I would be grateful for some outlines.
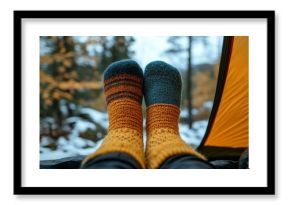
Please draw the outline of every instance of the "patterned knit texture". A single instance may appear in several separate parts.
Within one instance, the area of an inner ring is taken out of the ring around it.
[[[146,156],[147,161],[145,166],[152,169],[159,168],[162,163],[167,159],[173,156],[183,154],[188,154],[196,156],[206,161],[206,158],[193,149],[182,140],[179,134],[178,122],[179,122],[181,90],[182,84],[181,77],[177,69],[166,63],[161,61],[156,61],[147,65],[145,69],[144,80],[144,94],[147,107],[147,114],[146,127],[147,133]]]
[[[111,64],[104,73],[104,87],[109,119],[109,126],[108,133],[105,137],[101,147],[84,159],[83,164],[99,155],[116,152],[123,152],[128,154],[138,161],[141,167],[145,169],[145,161],[143,141],[143,135],[142,110],[141,106],[143,95],[143,74],[142,70],[136,62],[131,60],[123,60]]]

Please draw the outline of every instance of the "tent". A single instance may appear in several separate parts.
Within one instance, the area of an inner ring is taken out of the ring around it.
[[[226,36],[224,38],[221,58],[218,77],[216,92],[212,110],[205,135],[197,150],[204,154],[209,159],[238,159],[241,155],[249,146],[249,141],[248,104],[248,61],[249,63],[248,50],[249,40],[247,36]]]

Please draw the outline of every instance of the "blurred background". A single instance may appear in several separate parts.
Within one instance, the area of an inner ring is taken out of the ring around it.
[[[215,93],[223,38],[222,36],[41,36],[40,41],[40,160],[55,159],[72,156],[89,154],[99,147],[106,134],[108,125],[108,119],[103,89],[102,75],[107,66],[114,61],[130,58],[138,62],[143,70],[149,62],[156,60],[162,60],[178,68],[182,76],[183,83],[181,109],[179,127],[181,136],[184,141],[194,148],[200,144],[205,132],[212,107]],[[143,101],[143,108],[144,114],[146,109]],[[144,137],[147,134],[144,128]]]

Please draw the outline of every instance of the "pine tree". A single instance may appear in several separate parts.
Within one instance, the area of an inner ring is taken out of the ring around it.
[[[103,51],[102,52],[102,56],[100,66],[101,70],[104,71],[107,67],[111,63],[119,60],[131,58],[134,53],[134,52],[130,50],[131,45],[135,42],[134,38],[130,36],[115,36],[111,37],[103,37],[102,46]]]
[[[189,128],[192,128],[193,119],[192,116],[193,101],[192,96],[192,90],[194,87],[194,83],[192,83],[192,74],[193,74],[192,70],[194,69],[193,65],[194,59],[193,52],[194,48],[194,44],[198,42],[202,42],[206,47],[207,45],[207,37],[205,36],[198,37],[194,36],[187,36],[183,37],[179,36],[173,36],[169,37],[168,41],[171,45],[171,48],[166,51],[166,53],[170,54],[174,54],[176,56],[181,56],[185,54],[187,57],[187,64],[186,81],[186,85],[185,94],[187,103],[188,117],[188,124]]]

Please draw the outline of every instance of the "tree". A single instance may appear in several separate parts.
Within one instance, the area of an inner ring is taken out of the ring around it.
[[[89,121],[90,119],[79,112],[81,107],[90,107],[101,110],[105,110],[105,103],[103,91],[102,74],[106,67],[114,61],[126,58],[130,58],[132,53],[129,47],[135,40],[131,37],[118,36],[112,37],[106,37],[102,36],[88,37],[56,36],[44,36],[40,38],[40,115],[41,131],[40,135],[47,136],[56,139],[61,136],[69,136],[70,130],[65,123],[68,118],[73,116],[77,116]]]
[[[130,36],[114,36],[112,37],[102,37],[102,50],[100,66],[100,70],[103,72],[107,67],[111,63],[119,60],[131,58],[134,53],[134,52],[130,50],[131,45],[135,42],[134,38]]]
[[[193,101],[192,96],[192,91],[191,91],[194,86],[191,81],[193,72],[191,71],[194,69],[193,65],[194,57],[193,52],[195,43],[201,42],[204,46],[207,46],[207,40],[208,40],[206,36],[199,36],[201,37],[191,36],[182,37],[180,36],[171,36],[173,37],[169,37],[168,41],[171,45],[171,48],[167,50],[167,53],[172,54],[173,54],[180,57],[185,54],[187,56],[187,60],[186,85],[186,91],[185,89],[186,95],[187,104],[188,116],[188,124],[189,128],[192,128],[193,119],[192,116]]]
[[[188,36],[188,47],[187,51],[188,59],[187,80],[187,90],[188,108],[188,123],[190,130],[192,127],[192,121],[193,123],[192,116],[191,112],[192,110],[192,103],[191,90],[192,82],[191,84],[192,68],[192,36]]]

